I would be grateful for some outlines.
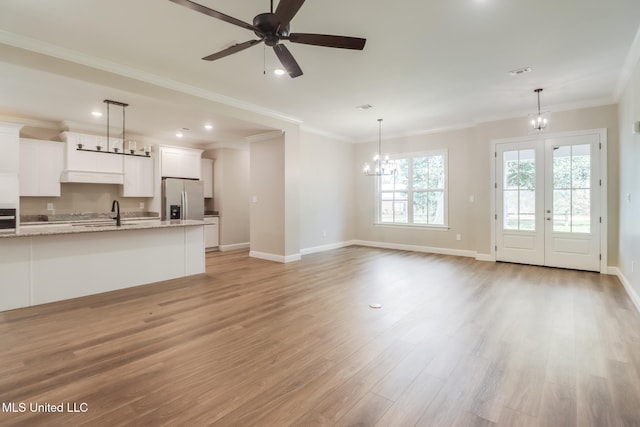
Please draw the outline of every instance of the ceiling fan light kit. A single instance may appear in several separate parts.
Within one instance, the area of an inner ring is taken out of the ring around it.
[[[237,44],[202,58],[203,60],[212,61],[228,56],[264,42],[266,46],[272,47],[286,72],[293,78],[303,75],[301,68],[282,41],[287,41],[294,43],[344,49],[363,50],[366,42],[365,38],[321,34],[299,33],[290,33],[290,22],[304,4],[305,0],[281,0],[274,13],[273,6],[273,1],[271,1],[271,12],[263,13],[256,15],[251,24],[214,10],[189,0],[169,0],[175,3],[231,24],[253,31],[258,38]]]

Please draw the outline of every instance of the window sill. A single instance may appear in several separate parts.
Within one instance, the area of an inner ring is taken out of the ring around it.
[[[410,224],[406,224],[384,223],[377,222],[373,224],[376,227],[394,228],[407,229],[420,229],[432,231],[449,231],[450,227],[443,225],[430,225]]]

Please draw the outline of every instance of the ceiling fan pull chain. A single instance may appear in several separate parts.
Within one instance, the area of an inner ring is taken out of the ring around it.
[[[266,45],[263,45],[263,75],[267,76],[266,75]]]

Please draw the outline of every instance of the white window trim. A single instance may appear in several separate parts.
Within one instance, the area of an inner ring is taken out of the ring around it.
[[[413,157],[442,155],[444,158],[444,189],[443,193],[444,209],[443,217],[444,219],[444,224],[422,224],[406,223],[380,222],[380,186],[381,178],[376,176],[376,182],[374,187],[375,213],[374,225],[378,227],[398,228],[427,229],[437,231],[446,231],[450,229],[449,222],[449,180],[448,176],[449,168],[448,160],[449,162],[448,149],[434,150],[394,154],[389,156],[390,160],[403,159],[412,159]]]

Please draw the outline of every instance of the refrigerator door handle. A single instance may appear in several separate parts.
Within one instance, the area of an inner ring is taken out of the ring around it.
[[[187,216],[187,194],[184,190],[181,194],[181,205],[182,203],[181,215],[180,219],[185,219]]]

